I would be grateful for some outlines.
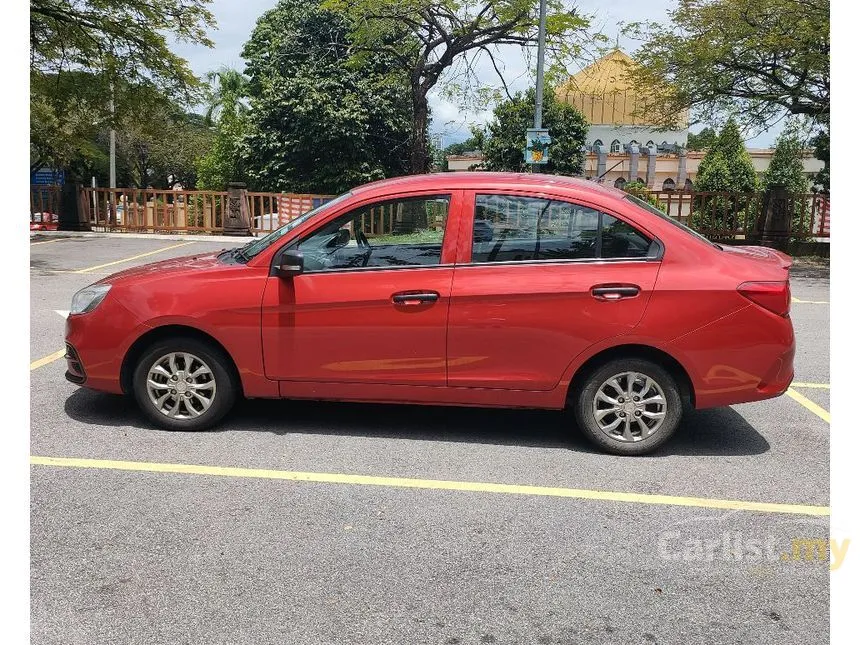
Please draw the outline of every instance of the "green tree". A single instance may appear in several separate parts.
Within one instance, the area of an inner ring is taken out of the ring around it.
[[[758,189],[758,179],[751,159],[745,147],[735,120],[729,119],[714,142],[709,148],[699,165],[694,186],[696,191],[738,193],[733,196],[715,195],[701,196],[697,199],[691,218],[692,225],[705,233],[713,236],[729,234],[739,226],[748,225],[749,221],[742,221],[743,214],[748,214],[755,199],[750,194]]]
[[[116,133],[117,149],[117,172],[120,185],[144,188],[150,185],[157,188],[168,188],[177,182],[187,189],[195,188],[197,159],[208,151],[212,145],[213,134],[201,116],[185,113],[176,106],[160,106],[134,118],[127,116],[117,127]],[[106,157],[108,133],[104,132],[99,138]]]
[[[238,115],[247,113],[248,109],[246,102],[248,96],[249,80],[246,76],[237,70],[223,65],[219,70],[207,72],[206,79],[209,85],[206,95],[207,101],[207,110],[205,114],[205,119],[208,124],[215,123],[223,110],[227,110],[234,114]]]
[[[528,169],[524,159],[525,137],[526,129],[533,126],[535,91],[531,89],[526,92],[516,94],[513,98],[498,105],[494,111],[494,117],[488,127],[488,137],[484,147],[485,169],[497,171],[524,171]],[[556,99],[555,94],[548,86],[544,92],[543,115],[543,126],[548,129],[552,141],[549,150],[549,162],[539,171],[553,174],[570,175],[579,175],[583,173],[584,155],[583,148],[589,126],[582,114],[575,107]]]
[[[450,90],[456,84],[474,96],[477,78],[474,73],[476,56],[487,56],[506,88],[506,82],[498,64],[499,45],[516,45],[526,48],[535,45],[537,38],[537,3],[532,0],[478,0],[465,2],[461,0],[325,0],[325,4],[345,17],[351,29],[351,50],[358,58],[386,51],[409,82],[413,121],[410,142],[410,173],[426,172],[429,160],[426,132],[429,119],[428,96],[451,67],[457,65],[457,83],[451,79],[447,84]],[[549,0],[547,22],[548,53],[553,62],[565,64],[580,55],[589,21],[574,10],[568,0]]]
[[[208,107],[203,121],[208,125],[214,124],[214,135],[211,147],[196,162],[197,185],[202,189],[219,191],[226,190],[228,183],[232,181],[239,182],[248,180],[244,162],[244,146],[243,141],[248,129],[249,113],[246,103],[249,87],[249,80],[239,71],[225,67],[207,74],[209,85],[207,96]]]
[[[675,123],[679,112],[692,107],[695,117],[711,123],[727,112],[743,119],[744,125],[761,127],[787,114],[803,115],[818,119],[830,114],[830,29],[829,0],[680,0],[677,7],[669,12],[670,26],[656,23],[641,23],[628,26],[628,31],[645,41],[635,57],[642,69],[637,76],[637,90],[642,93],[668,90],[668,98],[658,116],[663,124]]]
[[[64,168],[74,177],[81,178],[80,172],[91,171],[102,162],[96,141],[97,133],[140,112],[142,94],[147,100],[156,95],[163,101],[187,106],[199,97],[199,83],[184,60],[171,52],[167,44],[168,35],[179,41],[212,45],[205,32],[215,24],[212,15],[206,8],[208,0],[30,0],[31,169],[47,165]]]
[[[766,189],[771,189],[782,185],[791,193],[805,193],[809,185],[805,174],[802,161],[804,150],[804,143],[799,131],[799,125],[794,122],[789,122],[777,139],[775,148],[768,167],[763,177],[763,184]]]
[[[643,182],[637,179],[631,182],[627,182],[623,188],[624,191],[640,199],[661,210],[666,211],[666,206],[660,202],[660,201]]]
[[[823,190],[829,192],[830,188],[830,125],[828,120],[823,124],[823,128],[814,135],[810,143],[813,147],[815,158],[823,162],[824,166],[816,175],[812,182]]]
[[[718,135],[712,127],[705,127],[698,133],[689,133],[687,145],[688,150],[698,151],[705,150],[713,145]]]
[[[757,176],[749,154],[745,147],[737,124],[733,119],[729,119],[721,130],[719,135],[708,149],[699,166],[695,183],[695,190],[702,191],[752,192],[758,188]]]
[[[243,146],[243,159],[250,183],[260,189],[324,193],[338,193],[365,182],[405,173],[408,169],[409,145],[412,118],[408,81],[383,48],[358,60],[351,58],[349,28],[340,16],[321,8],[317,3],[298,0],[281,0],[276,6],[261,17],[243,51],[249,83],[250,108]]]
[[[790,120],[777,139],[773,155],[763,178],[763,183],[766,190],[772,190],[783,186],[790,195],[789,208],[793,209],[792,216],[792,229],[797,232],[809,230],[809,213],[806,199],[797,197],[806,193],[809,188],[809,182],[803,169],[804,140],[801,134],[800,124],[795,120]]]
[[[55,74],[69,70],[109,73],[115,79],[122,79],[129,84],[146,82],[169,94],[185,93],[197,87],[198,82],[185,61],[170,50],[167,43],[168,34],[181,42],[197,43],[212,46],[206,30],[214,26],[214,19],[207,7],[211,0],[30,0],[30,38],[31,70],[42,74]]]

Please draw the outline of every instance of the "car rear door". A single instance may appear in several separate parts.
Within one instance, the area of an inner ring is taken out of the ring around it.
[[[464,197],[468,206],[461,228],[457,267],[454,272],[448,328],[448,386],[544,391],[554,389],[575,357],[595,343],[630,332],[642,318],[659,271],[662,245],[618,215],[588,203],[578,203],[566,197],[531,191],[468,191]]]
[[[455,215],[461,205],[462,191],[445,190],[421,193],[396,194],[363,203],[330,220],[288,246],[304,253],[304,273],[290,279],[269,277],[264,294],[262,330],[266,377],[284,381],[439,386],[446,385],[446,326],[457,234]]]

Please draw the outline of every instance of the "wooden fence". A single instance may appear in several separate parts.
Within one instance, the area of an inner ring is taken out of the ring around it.
[[[788,194],[782,203],[769,205],[766,201],[768,194],[763,192],[742,193],[720,192],[653,191],[649,194],[657,201],[666,214],[713,240],[743,239],[756,233],[756,227],[763,223],[763,214],[769,206],[783,208],[790,214],[790,237],[801,240],[820,239],[829,239],[830,214],[829,209],[829,196],[818,193]]]
[[[96,231],[194,233],[223,234],[229,192],[210,191],[84,188],[80,196],[81,219]],[[767,205],[765,193],[655,191],[649,194],[669,216],[714,240],[742,240],[753,234]],[[252,192],[244,192],[252,234],[265,234],[332,199],[331,195]],[[782,205],[791,215],[791,237],[795,239],[828,241],[830,234],[829,197],[820,193],[791,194]],[[395,204],[387,204],[367,210],[361,217],[361,228],[368,237],[394,233],[400,219]],[[30,198],[31,222],[45,221],[46,214],[59,214],[61,194],[60,186],[32,185]],[[444,225],[445,212],[428,205],[427,226],[437,228]]]

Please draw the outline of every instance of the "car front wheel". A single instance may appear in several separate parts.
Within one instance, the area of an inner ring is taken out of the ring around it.
[[[158,341],[145,351],[138,362],[133,379],[134,396],[144,414],[157,425],[167,429],[192,431],[206,429],[216,424],[233,406],[238,388],[233,376],[229,360],[220,349],[194,338],[177,338]]]
[[[644,359],[614,359],[600,366],[590,373],[579,390],[574,406],[578,424],[590,440],[605,451],[622,455],[641,455],[651,452],[668,440],[679,426],[683,410],[682,400],[676,380],[660,365]]]

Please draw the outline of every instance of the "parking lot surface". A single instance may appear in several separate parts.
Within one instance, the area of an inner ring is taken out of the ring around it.
[[[792,271],[793,319],[797,337],[796,380],[788,394],[769,401],[692,413],[669,443],[649,457],[625,458],[598,453],[574,431],[564,413],[278,401],[243,401],[216,431],[174,434],[153,428],[127,399],[78,388],[64,380],[63,321],[75,291],[113,272],[144,263],[233,246],[238,242],[95,237],[31,237],[31,628],[33,643],[436,643],[450,645],[473,643],[571,644],[586,643],[828,643],[829,566],[816,545],[829,537],[829,279],[826,264],[800,261]]]

